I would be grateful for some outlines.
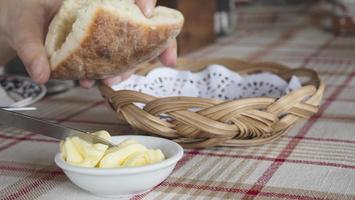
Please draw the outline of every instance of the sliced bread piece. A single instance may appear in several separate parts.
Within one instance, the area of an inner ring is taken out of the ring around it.
[[[183,25],[184,19],[182,15],[179,11],[164,7],[155,7],[153,14],[150,18],[146,18],[133,0],[66,0],[52,21],[50,25],[45,44],[50,60],[52,74],[51,77],[55,79],[68,79],[72,80],[91,79],[100,79],[116,75],[133,69],[139,64],[150,60],[156,57],[164,51],[168,45],[180,32]]]

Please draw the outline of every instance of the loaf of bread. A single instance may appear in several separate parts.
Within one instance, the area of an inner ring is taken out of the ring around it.
[[[167,47],[169,43],[180,33],[184,20],[183,16],[179,11],[164,7],[156,7],[153,12],[150,18],[145,17],[133,0],[65,0],[60,9],[50,24],[45,44],[46,49],[50,60],[51,70],[51,77],[55,79],[80,80],[83,79],[100,79],[116,75],[134,69],[137,65],[150,60],[161,54]]]

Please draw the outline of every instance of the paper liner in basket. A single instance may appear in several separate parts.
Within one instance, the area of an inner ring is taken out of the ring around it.
[[[112,86],[112,89],[116,91],[121,90],[131,90],[145,93],[157,97],[184,96],[193,97],[208,98],[226,100],[234,100],[242,98],[255,97],[262,97],[262,96],[278,98],[292,91],[301,87],[300,80],[294,75],[289,82],[287,82],[275,74],[268,73],[264,73],[242,76],[221,65],[211,65],[202,71],[197,73],[192,73],[188,71],[180,71],[165,67],[153,69],[147,76],[133,75],[127,80],[119,84]]]

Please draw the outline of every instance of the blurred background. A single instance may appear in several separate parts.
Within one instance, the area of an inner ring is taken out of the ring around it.
[[[314,26],[331,34],[336,34],[345,37],[350,37],[355,35],[355,1],[351,0],[158,0],[158,5],[162,5],[178,9],[185,15],[185,25],[183,30],[178,39],[178,51],[181,56],[186,55],[211,44],[222,38],[244,31],[252,32],[264,28],[276,28],[279,26],[288,26],[292,27],[303,26]],[[1,73],[27,75],[20,60],[14,58]],[[52,81],[46,85],[49,93],[55,93],[64,91],[73,86],[72,82]]]
[[[264,27],[275,28],[278,26],[289,26],[312,25],[324,30],[335,34],[352,35],[355,31],[355,26],[354,22],[355,16],[355,1],[351,0],[158,0],[158,4],[176,8],[183,12],[186,20],[184,29],[178,40],[179,42],[179,51],[180,55],[187,54],[211,43],[221,37],[224,37],[237,32],[246,30],[250,31],[259,29]]]

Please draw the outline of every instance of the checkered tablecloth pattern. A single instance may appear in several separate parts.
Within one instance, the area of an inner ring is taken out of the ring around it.
[[[323,103],[318,114],[293,128],[290,132],[279,140],[263,146],[244,148],[214,148],[202,150],[188,149],[172,175],[160,185],[149,192],[130,197],[135,200],[142,199],[337,199],[355,199],[355,38],[347,37],[337,37],[308,26],[266,28],[250,31],[242,31],[188,56],[192,58],[213,57],[236,57],[252,61],[265,60],[283,63],[291,67],[306,67],[315,69],[320,73],[327,86]],[[101,199],[81,190],[67,179],[60,169],[54,165],[53,159],[58,150],[58,142],[50,138],[8,127],[0,127],[0,200],[21,199],[58,199],[62,200],[67,199]],[[35,105],[39,108],[33,115],[50,120],[54,120],[69,126],[89,131],[105,129],[115,133],[127,133],[131,128],[118,123],[114,115],[106,106],[97,89],[88,90],[76,88],[68,92],[60,95],[46,98]]]

